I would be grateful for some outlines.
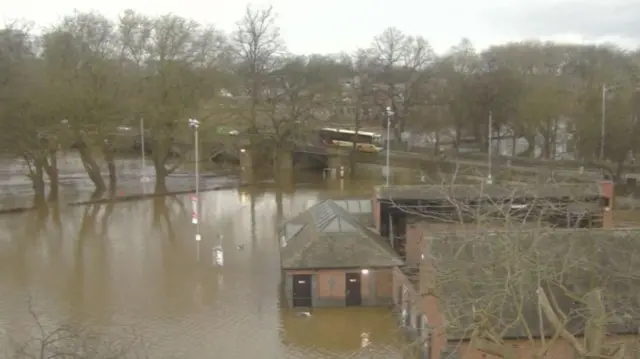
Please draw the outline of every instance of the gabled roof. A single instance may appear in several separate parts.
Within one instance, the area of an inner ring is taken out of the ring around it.
[[[386,242],[384,238],[367,228],[352,215],[335,202],[331,200],[325,200],[315,204],[307,210],[285,224],[281,233],[281,264],[284,269],[295,269],[344,268],[368,268],[401,266],[402,262]]]

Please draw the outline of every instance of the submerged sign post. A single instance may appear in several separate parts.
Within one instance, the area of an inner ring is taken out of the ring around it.
[[[193,224],[197,224],[198,222],[198,212],[197,214],[198,209],[197,196],[191,196],[192,206],[192,222]]]

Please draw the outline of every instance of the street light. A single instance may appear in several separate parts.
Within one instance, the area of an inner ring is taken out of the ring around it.
[[[390,165],[390,131],[392,116],[395,114],[392,110],[391,106],[387,106],[386,109],[387,118],[386,141],[386,165],[384,171],[386,178],[386,186],[390,186],[390,178],[391,174]]]
[[[196,226],[195,241],[201,241],[200,226],[200,221],[199,219],[201,206],[200,204],[199,181],[200,183],[199,172],[199,154],[198,135],[200,123],[197,119],[188,119],[189,127],[194,130],[194,140],[195,162],[195,186],[194,211],[192,221]]]

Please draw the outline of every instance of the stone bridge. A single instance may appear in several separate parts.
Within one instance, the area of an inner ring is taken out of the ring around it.
[[[353,158],[356,164],[364,164],[386,166],[386,151],[375,153],[358,152],[352,155],[350,148],[338,148],[312,144],[294,144],[278,145],[262,139],[252,146],[250,139],[245,136],[218,136],[214,139],[202,138],[200,142],[200,159],[212,159],[216,157],[224,161],[237,163],[246,171],[250,173],[256,168],[273,163],[279,172],[290,171],[294,168],[339,169],[343,168],[347,174]],[[430,154],[399,151],[391,151],[390,156],[391,168],[404,168],[418,170],[426,174],[433,175],[439,172],[482,176],[488,173],[488,161],[469,159],[436,157]],[[586,169],[573,166],[525,165],[502,158],[495,158],[493,164],[492,175],[497,178],[501,172],[508,172],[510,178],[519,175],[523,177],[534,176],[544,178],[555,177],[592,180],[601,177],[599,171]],[[193,144],[185,140],[175,143],[173,150],[187,157],[190,161],[195,159]],[[133,138],[127,138],[126,143],[133,143]]]

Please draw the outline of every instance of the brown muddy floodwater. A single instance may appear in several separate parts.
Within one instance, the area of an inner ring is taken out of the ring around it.
[[[150,358],[305,358],[402,358],[406,347],[388,309],[333,309],[315,310],[310,318],[299,317],[280,307],[278,243],[274,234],[281,219],[304,210],[315,199],[341,193],[354,193],[349,188],[359,188],[359,194],[371,195],[372,183],[341,184],[335,180],[297,189],[294,194],[279,195],[273,190],[226,190],[203,193],[202,241],[196,245],[190,217],[190,204],[188,195],[90,207],[68,207],[62,210],[60,226],[50,218],[40,222],[33,213],[0,216],[0,341],[10,336],[20,340],[35,323],[29,314],[28,297],[32,298],[32,306],[45,324],[53,326],[65,323],[80,323],[83,327],[96,328],[118,339],[134,332],[143,337]],[[212,249],[221,234],[225,257],[224,267],[218,269],[213,262]]]

